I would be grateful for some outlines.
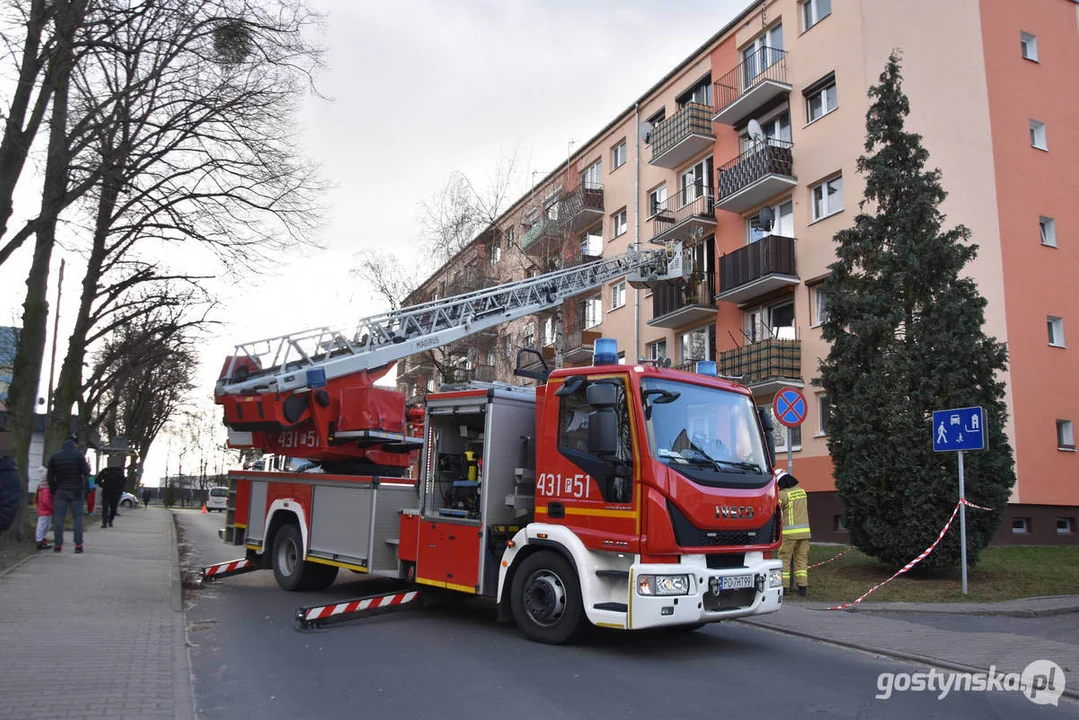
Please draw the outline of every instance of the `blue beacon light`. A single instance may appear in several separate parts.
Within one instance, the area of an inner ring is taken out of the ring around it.
[[[593,365],[596,366],[614,364],[618,363],[617,341],[613,338],[600,338],[595,341],[594,348]]]

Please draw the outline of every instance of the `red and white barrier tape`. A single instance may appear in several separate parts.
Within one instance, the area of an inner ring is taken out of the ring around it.
[[[964,505],[978,509],[989,511],[991,509],[971,503],[964,498],[960,498],[945,525],[934,542],[914,559],[887,579],[876,585],[851,603],[846,603],[830,607],[829,610],[842,610],[861,603],[866,597],[884,585],[890,582],[900,575],[908,572],[932,552],[946,534],[959,511],[960,507]]]
[[[840,552],[832,557],[825,560],[808,566],[807,570],[822,566],[834,561],[850,552],[855,548],[849,547],[844,550]]]
[[[410,602],[419,594],[415,591],[410,592],[352,601],[310,608],[306,610],[304,619],[308,621],[322,619],[342,614],[378,609]]]
[[[204,569],[204,577],[211,577],[215,575],[235,571],[233,570],[244,569],[250,566],[251,562],[245,558],[240,560],[227,562],[208,567]]]

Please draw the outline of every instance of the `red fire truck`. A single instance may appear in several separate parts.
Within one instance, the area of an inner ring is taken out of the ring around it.
[[[373,386],[392,361],[537,311],[623,275],[641,286],[680,281],[672,253],[657,252],[625,255],[368,319],[348,333],[321,329],[239,346],[225,366],[214,397],[223,407],[232,445],[318,461],[319,472],[232,472],[224,540],[246,548],[245,558],[204,569],[204,579],[269,568],[285,590],[322,589],[333,583],[340,568],[400,580],[403,591],[299,610],[297,620],[305,626],[410,602],[424,586],[495,599],[499,619],[513,619],[528,638],[553,644],[571,641],[586,624],[629,630],[662,626],[691,628],[719,620],[778,611],[783,597],[780,563],[774,557],[781,535],[768,420],[757,413],[750,391],[715,374],[715,363],[701,362],[695,374],[656,364],[619,364],[613,340],[597,340],[593,366],[547,371],[541,355],[527,348],[518,353],[518,374],[539,381],[537,387],[468,384],[427,395],[422,418],[406,411],[403,394]],[[415,452],[421,453],[418,478],[403,477]],[[408,433],[408,422],[422,423],[422,438]]]

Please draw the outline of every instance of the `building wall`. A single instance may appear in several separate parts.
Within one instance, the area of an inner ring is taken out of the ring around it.
[[[1075,349],[1048,346],[1046,316],[1063,317],[1066,340],[1072,345],[1079,336],[1079,295],[1076,291],[1079,263],[1075,245],[1079,223],[1079,184],[1073,167],[1079,155],[1079,95],[1075,92],[1079,55],[1078,5],[1070,2],[1008,2],[1004,0],[984,0],[979,4],[983,51],[978,60],[984,62],[988,87],[988,118],[991,122],[996,208],[1002,235],[1003,281],[1011,369],[1018,483],[1015,499],[1020,503],[1079,505],[1079,458],[1074,451],[1057,450],[1056,419],[1069,419],[1079,425],[1079,386],[1076,381]],[[1030,146],[1029,120],[1036,119],[1047,125],[1048,153]],[[1053,217],[1055,221],[1058,248],[1041,245],[1039,216]],[[1021,31],[1037,36],[1038,63],[1023,58],[1020,46]]]

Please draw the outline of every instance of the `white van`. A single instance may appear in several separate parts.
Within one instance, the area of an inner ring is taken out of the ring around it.
[[[223,512],[227,510],[228,504],[228,496],[229,492],[227,487],[214,487],[209,490],[208,497],[206,503],[207,510],[210,511],[218,510]]]

